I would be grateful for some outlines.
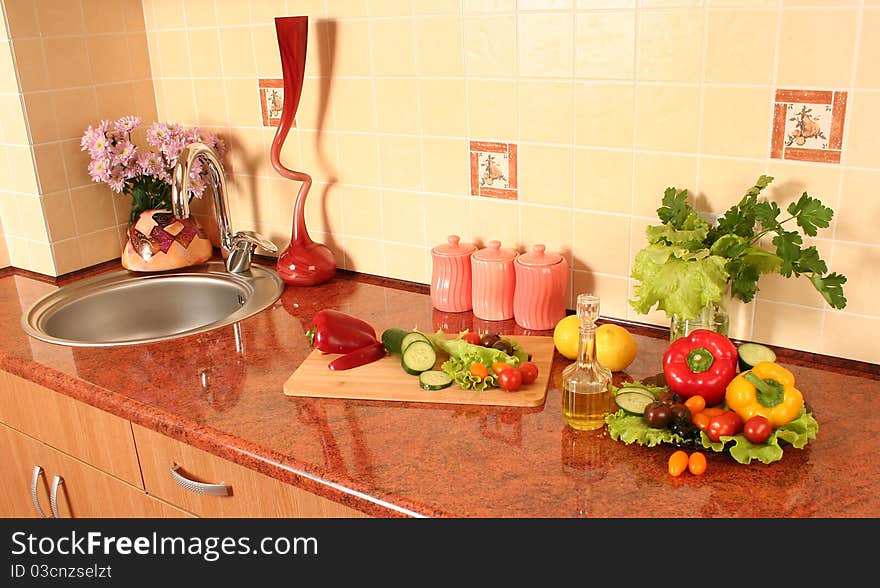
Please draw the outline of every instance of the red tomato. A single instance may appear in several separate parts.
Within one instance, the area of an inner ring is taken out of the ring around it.
[[[505,369],[513,367],[509,364],[504,362],[492,362],[492,369],[496,374],[500,375],[501,371]]]
[[[753,443],[758,444],[764,443],[773,431],[773,427],[769,420],[763,416],[759,415],[754,415],[744,423],[742,432],[746,439]]]
[[[521,371],[519,369],[510,367],[512,368],[503,369],[499,375],[499,384],[502,389],[509,392],[514,392],[520,388],[523,380]]]
[[[477,377],[481,379],[485,379],[489,373],[488,367],[486,365],[479,362],[475,362],[470,366],[469,371],[472,376]]]
[[[533,383],[537,379],[539,372],[537,365],[528,361],[520,364],[519,368],[522,375],[522,384],[527,385]]]
[[[705,431],[708,437],[714,442],[719,441],[721,436],[729,436],[734,435],[741,431],[743,426],[742,418],[736,413],[732,411],[725,411],[724,413],[711,418]]]
[[[467,332],[461,338],[470,344],[479,345],[481,344],[481,337],[479,333],[471,331]]]

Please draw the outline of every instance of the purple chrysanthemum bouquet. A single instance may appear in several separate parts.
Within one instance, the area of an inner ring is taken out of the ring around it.
[[[114,192],[130,194],[132,198],[131,222],[135,221],[141,212],[152,209],[171,209],[171,174],[179,156],[184,147],[194,142],[201,142],[213,148],[221,158],[225,155],[225,143],[213,133],[201,130],[197,127],[183,128],[179,124],[154,122],[146,131],[146,141],[154,150],[140,150],[131,139],[131,132],[142,124],[138,116],[127,116],[114,121],[102,120],[97,127],[89,126],[81,140],[81,150],[88,151],[91,160],[88,166],[89,175],[96,182],[105,182]],[[200,160],[195,160],[190,170],[190,196],[201,197],[207,185],[202,176],[203,167]]]

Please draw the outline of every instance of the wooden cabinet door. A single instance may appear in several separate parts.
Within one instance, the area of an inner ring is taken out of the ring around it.
[[[116,517],[139,518],[189,517],[193,515],[149,495],[142,490],[4,425],[0,424],[0,517],[32,517],[41,516],[31,496],[31,484],[35,465],[41,467],[43,473],[38,479],[36,496],[45,517],[53,517],[55,512],[59,518],[75,517],[82,518],[111,518]],[[56,509],[52,507],[53,486],[57,486],[55,503]]]

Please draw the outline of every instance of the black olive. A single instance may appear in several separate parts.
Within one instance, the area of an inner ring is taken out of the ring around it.
[[[486,333],[481,336],[481,345],[485,347],[491,347],[500,340],[499,334],[495,333]]]
[[[653,401],[645,407],[643,415],[648,425],[654,428],[663,428],[667,426],[672,418],[672,414],[670,405],[661,401]]]
[[[497,340],[492,346],[492,348],[499,350],[509,355],[512,355],[514,351],[513,346],[509,342],[502,340]]]

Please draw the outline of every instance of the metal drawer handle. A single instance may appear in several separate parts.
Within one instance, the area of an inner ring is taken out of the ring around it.
[[[50,499],[50,505],[54,518],[61,518],[58,508],[57,501],[57,497],[60,486],[64,484],[64,480],[60,475],[56,475],[53,479],[51,490]]]
[[[216,484],[198,482],[190,479],[184,476],[179,472],[180,467],[177,463],[170,466],[170,474],[175,483],[186,490],[199,494],[217,496],[229,496],[231,488],[223,482]]]
[[[31,483],[31,497],[36,510],[41,518],[47,518],[47,516],[43,510],[39,502],[38,491],[39,478],[43,475],[44,471],[42,467],[36,464],[34,467]]]

